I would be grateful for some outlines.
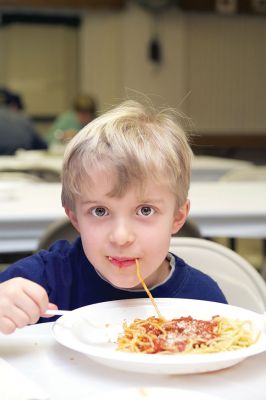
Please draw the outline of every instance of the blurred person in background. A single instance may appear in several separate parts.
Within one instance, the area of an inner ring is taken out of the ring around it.
[[[73,105],[73,110],[69,110],[64,112],[58,116],[48,132],[47,139],[48,144],[51,145],[55,143],[65,143],[69,141],[77,132],[94,119],[97,115],[97,108],[95,99],[91,95],[85,94],[78,94],[74,100]]]
[[[20,111],[24,110],[22,98],[17,94],[12,92],[5,88],[0,88],[0,155],[14,155],[18,149],[33,150],[47,149],[47,145],[35,129],[31,121]]]
[[[0,96],[2,96],[2,103],[4,103],[8,108],[9,109],[13,111],[19,111],[23,112],[24,110],[24,103],[21,96],[19,94],[6,89],[7,88],[0,88]]]

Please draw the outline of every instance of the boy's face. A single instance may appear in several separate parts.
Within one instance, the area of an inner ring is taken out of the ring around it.
[[[75,213],[66,207],[66,212],[72,223],[80,233],[85,254],[98,272],[113,285],[122,288],[142,288],[136,273],[135,258],[139,259],[142,276],[149,287],[161,282],[169,275],[169,263],[166,259],[170,241],[171,234],[179,230],[185,221],[189,210],[189,204],[188,200],[178,211],[176,207],[176,198],[167,185],[150,182],[145,186],[145,192],[141,195],[132,185],[122,198],[111,197],[107,194],[112,190],[114,183],[109,175],[99,172],[95,177],[95,183],[88,188],[84,187],[81,196],[76,199]]]

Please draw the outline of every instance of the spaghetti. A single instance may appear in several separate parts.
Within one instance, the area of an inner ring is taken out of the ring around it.
[[[243,321],[224,318],[217,316],[213,316],[210,321],[194,319],[190,316],[167,320],[162,316],[152,295],[146,285],[140,273],[139,261],[135,259],[137,275],[151,301],[158,315],[157,318],[153,316],[146,319],[136,319],[129,326],[125,321],[123,325],[124,334],[118,337],[118,350],[128,352],[132,352],[152,354],[157,353],[211,353],[236,350],[242,348],[248,347],[256,342],[257,338],[253,339],[251,321]]]
[[[123,324],[124,334],[118,338],[118,350],[128,352],[146,353],[150,354],[159,353],[210,353],[235,350],[242,348],[248,347],[257,341],[253,339],[251,331],[251,321],[245,321],[233,320],[216,316],[209,321],[196,319],[190,317],[183,317],[166,321],[155,317],[150,317],[144,320],[136,319],[129,325]]]

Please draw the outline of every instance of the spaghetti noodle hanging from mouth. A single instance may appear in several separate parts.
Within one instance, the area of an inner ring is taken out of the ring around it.
[[[140,271],[140,267],[139,260],[137,259],[135,259],[136,269],[137,275],[139,280],[147,294],[151,301],[154,307],[159,318],[160,319],[164,321],[166,321],[165,320],[160,311],[152,295],[144,281],[141,275]]]

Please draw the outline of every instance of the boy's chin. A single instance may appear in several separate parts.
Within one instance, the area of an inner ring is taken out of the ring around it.
[[[143,288],[141,284],[137,281],[130,282],[122,280],[106,280],[113,286],[119,289],[124,290],[142,290]]]
[[[95,268],[96,271],[99,276],[104,280],[114,287],[118,289],[125,290],[139,290],[143,289],[143,288],[138,279],[137,276],[135,278],[129,279],[118,277],[111,276],[111,277],[106,276],[101,272]]]

